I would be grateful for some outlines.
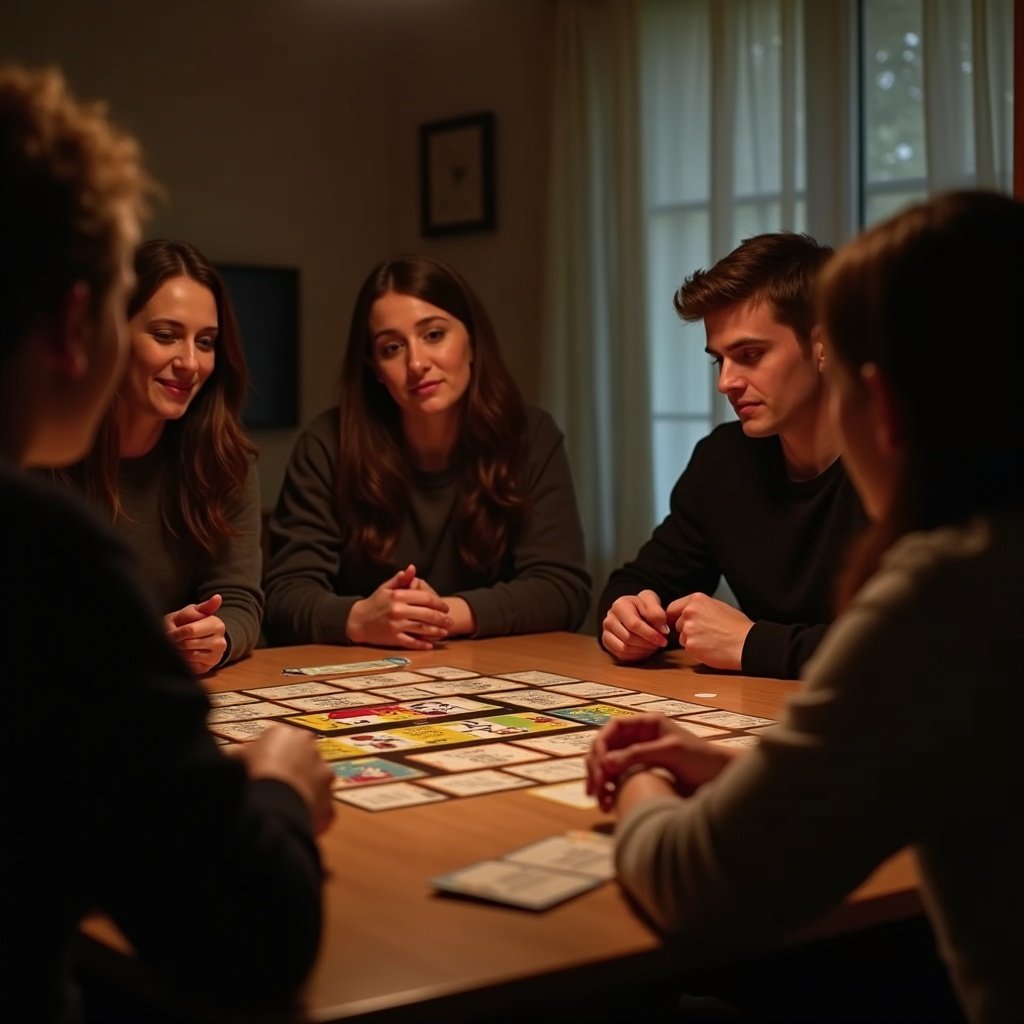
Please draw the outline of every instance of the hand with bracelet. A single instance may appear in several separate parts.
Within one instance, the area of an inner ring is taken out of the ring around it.
[[[587,758],[586,791],[596,798],[603,811],[611,810],[628,781],[642,772],[657,770],[661,781],[645,778],[645,795],[660,795],[670,791],[666,783],[671,780],[670,789],[686,797],[717,775],[739,752],[734,748],[717,747],[691,734],[681,725],[659,714],[641,714],[611,720],[598,732]]]

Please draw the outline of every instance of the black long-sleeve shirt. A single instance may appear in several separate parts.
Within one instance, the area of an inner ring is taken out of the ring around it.
[[[0,561],[4,611],[0,615],[0,684],[4,689],[0,722],[0,800],[11,828],[0,847],[0,914],[4,923],[0,983],[11,999],[29,1008],[34,1021],[74,1019],[75,1009],[69,950],[83,914],[96,909],[110,915],[144,962],[175,992],[226,1007],[254,1009],[288,1004],[313,962],[320,935],[320,862],[306,805],[292,788],[277,780],[248,781],[243,764],[222,754],[206,728],[207,695],[167,641],[148,592],[136,581],[129,551],[72,493],[0,467]]]
[[[779,438],[749,439],[737,422],[718,427],[695,447],[691,460],[672,491],[669,514],[632,560],[611,574],[598,605],[598,624],[618,597],[653,589],[664,604],[694,592],[713,594],[724,576],[742,611],[754,622],[742,649],[742,670],[749,675],[795,678],[820,641],[832,617],[835,585],[849,547],[866,522],[860,501],[838,460],[817,477],[802,482],[788,479]]]
[[[408,506],[394,549],[386,564],[345,551],[349,526],[339,520],[336,496],[340,414],[337,408],[321,414],[302,432],[295,446],[270,526],[271,556],[266,578],[266,632],[272,643],[348,643],[346,629],[350,608],[410,562],[438,594],[461,597],[471,606],[477,625],[474,637],[578,629],[589,610],[591,579],[585,567],[584,541],[563,436],[548,413],[528,405],[525,453],[519,481],[528,506],[525,521],[496,573],[487,575],[472,571],[459,556],[452,513],[459,493],[456,471],[413,472],[408,495]]]

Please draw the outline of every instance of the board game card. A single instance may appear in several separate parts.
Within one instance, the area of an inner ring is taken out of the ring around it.
[[[413,740],[397,735],[397,731],[380,731],[347,735],[341,740],[335,749],[342,749],[346,746],[365,754],[413,749],[418,745]]]
[[[335,776],[334,788],[378,784],[421,777],[425,774],[417,768],[376,757],[365,757],[355,759],[333,762],[330,766]]]
[[[355,806],[367,811],[382,811],[438,802],[448,799],[444,794],[422,788],[411,782],[398,782],[393,784],[351,789],[337,789],[332,793],[335,799]]]
[[[217,735],[238,743],[251,741],[257,739],[273,725],[282,724],[276,719],[257,719],[259,720],[231,722],[211,725],[209,730]]]
[[[697,721],[730,729],[746,729],[756,726],[774,724],[773,720],[759,717],[735,713],[722,710],[716,711],[712,710],[696,715],[691,716],[683,720],[683,724],[690,720]]]
[[[530,785],[528,780],[506,774],[500,771],[486,769],[484,770],[423,779],[420,785],[438,789],[452,796],[466,797],[520,788]]]
[[[573,677],[537,670],[528,670],[517,672],[500,674],[502,678],[524,683],[532,686],[549,687],[553,684],[579,682],[578,677]]]
[[[712,739],[711,742],[717,745],[732,747],[750,747],[757,746],[760,741],[758,737],[753,735],[743,735],[717,739]]]
[[[704,738],[727,735],[726,731],[719,728],[692,721],[692,720],[685,717],[681,717],[673,719],[680,724],[685,726],[688,732],[697,737]]]
[[[253,703],[216,708],[207,713],[207,725],[218,724],[231,721],[242,721],[278,717],[293,714],[293,709],[267,702]]]
[[[514,765],[508,766],[505,770],[532,780],[535,782],[549,784],[585,778],[586,770],[583,757],[568,757],[563,758],[544,760],[539,762]]]
[[[310,682],[300,682],[256,688],[251,688],[245,691],[255,695],[262,699],[278,700],[323,694],[339,693],[335,687],[323,682],[308,681]]]
[[[471,678],[478,674],[472,671],[450,666],[431,666],[427,667],[419,666],[416,671],[434,678],[444,680],[461,680]]]
[[[501,679],[490,677],[475,677],[470,679],[460,680],[441,680],[420,684],[422,688],[436,695],[465,694],[483,694],[495,691],[503,691],[515,689],[526,689],[525,684],[520,684]]]
[[[703,705],[676,699],[660,699],[653,702],[643,704],[635,709],[641,713],[651,712],[660,713],[671,717],[717,710]]]
[[[576,873],[554,871],[504,860],[491,860],[481,862],[430,880],[430,884],[442,892],[474,897],[534,911],[545,910],[603,884],[600,879]]]
[[[524,688],[520,691],[495,692],[489,695],[493,698],[515,706],[527,707],[537,710],[546,710],[571,706],[583,703],[581,698],[545,690]]]
[[[529,792],[534,795],[566,806],[583,809],[594,809],[598,807],[596,799],[585,792],[585,779],[578,779],[555,784],[532,788]]]
[[[596,729],[581,731],[555,736],[520,738],[511,741],[516,745],[558,756],[569,756],[589,753],[594,737],[598,734]]]
[[[611,695],[606,698],[607,703],[630,707],[637,707],[645,704],[665,699],[659,695],[643,692],[622,692],[624,693]],[[643,707],[639,707],[639,710],[644,711]]]
[[[331,681],[333,686],[356,690],[370,690],[385,687],[423,682],[429,678],[417,672],[409,671],[395,671],[393,672],[356,675],[341,679],[335,679]]]
[[[402,657],[389,657],[382,659],[327,665],[284,668],[281,674],[307,676],[344,675],[368,672],[381,671],[410,664],[410,659]]]
[[[601,703],[569,708],[552,710],[551,714],[556,717],[585,724],[602,725],[613,717],[626,717],[635,715],[640,712],[635,709]]]
[[[211,707],[216,708],[235,706],[243,704],[254,703],[258,700],[256,697],[249,696],[240,692],[227,691],[218,693],[209,693],[208,696]]]
[[[513,851],[502,858],[508,861],[556,870],[573,872],[591,876],[603,880],[610,880],[616,876],[613,859],[614,841],[611,836],[583,830],[573,830],[564,834],[548,837]]]
[[[498,736],[508,736],[568,728],[566,722],[550,715],[532,711],[524,711],[520,713],[511,713],[461,721],[450,725],[464,730],[479,738],[486,738]]]
[[[587,680],[565,684],[553,684],[548,687],[558,692],[583,698],[596,699],[630,692],[628,688],[615,686]]]
[[[494,768],[542,759],[544,755],[539,753],[505,743],[498,742],[489,744],[449,751],[443,750],[408,755],[408,759],[448,772],[455,772],[488,768]]]
[[[374,687],[373,691],[380,698],[384,698],[390,702],[428,699],[437,695],[431,691],[426,690],[419,686],[411,684],[391,687]]]
[[[334,710],[364,707],[370,705],[379,704],[381,699],[379,695],[365,692],[338,690],[334,689],[330,693],[291,698],[281,702],[297,710],[309,712],[326,712]]]

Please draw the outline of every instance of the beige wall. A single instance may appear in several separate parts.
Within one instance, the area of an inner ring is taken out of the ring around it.
[[[213,260],[296,265],[302,273],[301,420],[306,420],[330,403],[354,291],[373,263],[398,251],[428,251],[458,266],[476,287],[495,320],[509,364],[528,397],[536,397],[551,23],[549,0],[134,0],[7,0],[0,11],[0,60],[61,65],[80,96],[107,98],[115,117],[142,140],[151,168],[170,194],[147,231],[192,240]],[[497,117],[498,231],[429,241],[419,237],[417,124],[450,117],[490,109]],[[264,502],[273,502],[296,431],[258,432]]]

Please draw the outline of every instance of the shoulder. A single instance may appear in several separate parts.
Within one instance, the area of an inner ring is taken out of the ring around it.
[[[535,405],[525,404],[527,438],[531,441],[546,441],[552,444],[559,444],[563,439],[564,435],[551,415],[543,409]]]
[[[296,439],[293,452],[297,454],[318,451],[330,453],[333,458],[337,453],[339,440],[340,412],[339,407],[333,407],[320,413],[305,425]]]

